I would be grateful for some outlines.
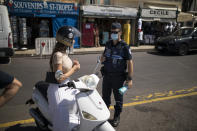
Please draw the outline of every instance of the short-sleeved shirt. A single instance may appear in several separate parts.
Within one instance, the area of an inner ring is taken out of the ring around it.
[[[58,64],[62,64],[62,69],[64,73],[68,72],[72,67],[73,64],[71,59],[70,59],[66,53],[58,52],[56,52],[53,57],[52,67],[53,66],[54,68],[54,65]],[[56,71],[54,70],[53,70],[54,72]]]
[[[105,49],[104,52],[104,56],[106,57],[106,61],[104,63],[104,68],[106,72],[113,73],[122,73],[126,71],[127,65],[127,60],[132,60],[132,55],[131,51],[129,47],[124,41],[120,41],[115,45],[113,45],[113,41],[111,39],[110,41],[106,43]]]
[[[3,89],[4,88],[13,82],[14,78],[14,76],[9,75],[9,74],[2,71],[0,71],[0,89]]]

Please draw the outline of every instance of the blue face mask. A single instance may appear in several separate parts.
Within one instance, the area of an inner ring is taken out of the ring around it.
[[[114,40],[118,40],[118,34],[112,33],[111,35],[111,39]]]

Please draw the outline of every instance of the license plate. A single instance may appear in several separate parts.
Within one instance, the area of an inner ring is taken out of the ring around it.
[[[0,57],[3,57],[7,54],[5,52],[0,52]]]
[[[159,48],[160,50],[164,48],[160,46],[158,46],[158,50]]]

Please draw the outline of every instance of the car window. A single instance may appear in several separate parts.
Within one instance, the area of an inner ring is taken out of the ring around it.
[[[183,36],[188,35],[192,33],[193,29],[192,28],[190,29],[182,29],[178,30],[173,33],[174,36]]]

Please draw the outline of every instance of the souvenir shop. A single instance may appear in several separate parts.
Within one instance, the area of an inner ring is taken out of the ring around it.
[[[10,16],[10,21],[12,29],[14,46],[16,48],[35,48],[35,39],[38,38],[47,37],[51,38],[56,36],[56,32],[61,26],[68,25],[78,28],[79,8],[77,4],[71,3],[64,3],[40,1],[34,1],[24,0],[20,1],[14,0],[8,0],[6,4],[7,4],[8,9]],[[80,39],[76,38],[74,48],[78,48],[80,46],[79,44],[79,40]]]
[[[146,44],[144,45],[154,44],[155,41],[158,37],[168,35],[172,33],[176,29],[177,23],[176,24],[177,15],[176,10],[155,9],[154,9],[141,9],[140,15],[140,19],[138,21],[138,32],[139,30],[138,37],[139,41],[140,39],[140,44]]]
[[[108,6],[100,6],[89,5],[85,6],[81,6],[81,11],[80,18],[81,24],[82,38],[81,40],[82,46],[88,46],[90,47],[95,46],[95,29],[98,33],[99,39],[99,43],[102,47],[110,38],[110,31],[111,25],[113,22],[117,22],[121,23],[122,27],[123,34],[122,36],[125,41],[129,44],[133,43],[135,42],[132,42],[135,38],[134,34],[135,30],[136,19],[137,15],[137,9],[133,8],[127,8]]]

